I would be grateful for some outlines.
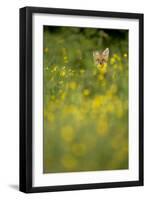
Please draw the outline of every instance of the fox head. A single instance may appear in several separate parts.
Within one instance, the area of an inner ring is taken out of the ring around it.
[[[95,65],[102,67],[106,64],[107,64],[109,56],[109,48],[106,48],[103,52],[95,51],[93,52],[93,56]]]

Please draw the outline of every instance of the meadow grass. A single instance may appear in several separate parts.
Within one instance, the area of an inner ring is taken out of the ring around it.
[[[43,66],[44,82],[43,94],[44,100],[44,132],[43,163],[44,173],[61,172],[90,171],[105,170],[128,169],[128,35],[127,31],[122,35],[118,31],[118,37],[116,37],[117,30],[112,33],[108,31],[88,28],[86,29],[63,27],[50,28],[46,27],[44,30]],[[104,68],[99,69],[94,64],[92,55],[93,51],[106,48],[107,46],[110,50],[110,56],[108,64]]]

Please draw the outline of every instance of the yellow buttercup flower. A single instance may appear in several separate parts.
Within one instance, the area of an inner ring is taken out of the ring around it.
[[[46,47],[44,50],[45,53],[48,53],[49,49]]]
[[[53,71],[57,71],[57,66],[54,66]]]
[[[77,165],[77,161],[73,156],[69,155],[66,155],[61,158],[61,162],[65,169],[70,170],[74,170],[75,169]]]
[[[65,70],[64,72],[63,70],[60,74],[60,76],[64,77],[66,74]]]
[[[77,83],[73,81],[69,83],[69,88],[73,90],[75,90],[77,87]]]
[[[66,56],[64,56],[64,60],[67,60],[69,58]]]
[[[89,89],[84,89],[83,94],[84,96],[88,96],[90,93]]]
[[[112,66],[115,62],[115,58],[113,56],[110,60],[110,63]]]
[[[124,57],[127,58],[127,53],[124,53]]]
[[[115,59],[118,61],[120,61],[121,60],[118,54],[114,54],[113,57]]]
[[[101,74],[106,74],[107,72],[107,64],[106,63],[102,65],[98,64],[97,68],[98,68]]]
[[[65,56],[62,58],[64,59],[64,63],[68,63],[68,58],[69,57]]]
[[[102,96],[97,96],[93,99],[92,103],[92,107],[94,111],[95,110],[101,106],[103,101],[103,100]]]
[[[83,69],[81,69],[80,72],[82,74],[86,71]]]
[[[61,136],[64,141],[69,142],[73,141],[75,134],[74,133],[74,129],[70,126],[64,126],[63,128],[62,126],[61,132]]]
[[[64,92],[62,93],[61,94],[61,99],[64,100],[66,96],[66,93]]]

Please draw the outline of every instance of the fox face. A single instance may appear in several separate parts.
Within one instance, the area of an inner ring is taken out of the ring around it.
[[[100,66],[98,67],[102,67],[106,64],[107,64],[109,56],[109,48],[107,48],[102,52],[97,51],[93,52],[93,56],[95,65]]]

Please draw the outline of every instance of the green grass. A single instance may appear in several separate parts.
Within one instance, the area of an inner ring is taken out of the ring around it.
[[[43,163],[44,169],[44,173],[59,172],[90,171],[105,170],[128,169],[128,31],[113,31],[93,29],[87,28],[87,29],[59,27],[52,28],[44,27],[44,50],[43,54],[44,62],[44,135],[44,159]],[[92,54],[93,50],[104,50],[107,46],[110,50],[110,56],[108,64],[105,69],[99,69],[94,64]]]

